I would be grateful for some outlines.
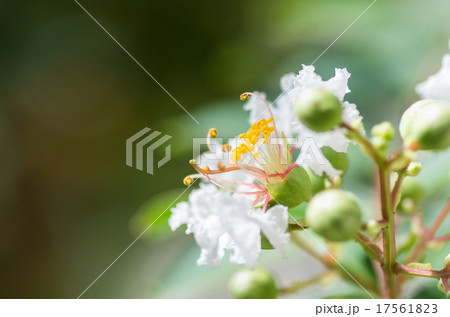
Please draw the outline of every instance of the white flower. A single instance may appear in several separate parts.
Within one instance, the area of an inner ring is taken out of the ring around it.
[[[172,215],[168,221],[173,231],[183,224],[187,225],[186,234],[193,233],[195,239],[201,250],[201,255],[197,261],[198,265],[220,266],[226,250],[231,250],[229,262],[255,267],[257,263],[257,259],[261,250],[261,230],[267,238],[271,244],[283,254],[283,246],[289,241],[289,236],[286,232],[288,224],[288,217],[287,208],[279,205],[273,207],[264,212],[260,209],[252,209],[252,201],[246,196],[223,191],[210,184],[200,184],[200,188],[192,192],[189,198],[189,202],[182,202],[172,209]]]
[[[449,101],[450,103],[450,55],[445,55],[442,60],[442,66],[440,70],[435,74],[429,77],[425,82],[421,83],[416,86],[416,92],[420,95],[422,99],[431,99]]]
[[[343,100],[346,94],[350,92],[348,85],[348,80],[351,74],[345,69],[335,69],[335,76],[325,81],[315,73],[315,67],[303,65],[303,68],[298,75],[288,74],[282,77],[280,84],[283,92],[277,101],[277,106],[272,109],[277,126],[277,130],[290,137],[297,137],[299,148],[303,145],[307,139],[313,139],[318,148],[329,147],[338,152],[346,152],[350,142],[345,135],[345,129],[341,128],[336,128],[330,131],[322,132],[318,133],[309,129],[303,124],[298,119],[294,112],[294,104],[300,92],[307,88],[321,88],[334,94],[342,104],[343,110],[342,121],[356,127],[363,120],[355,105]],[[256,98],[250,98],[249,102],[243,108],[250,111],[249,123],[254,123],[256,119],[269,116],[268,112],[261,101]],[[334,169],[330,163],[323,157],[324,164],[311,160],[300,162],[310,167],[316,174],[320,176],[324,173],[331,177],[339,175],[340,171]],[[364,132],[361,127],[362,134]]]

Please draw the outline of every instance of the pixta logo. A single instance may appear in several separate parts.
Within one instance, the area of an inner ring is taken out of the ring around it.
[[[150,133],[151,129],[146,127],[126,140],[126,165],[133,167],[144,172],[144,165],[146,165],[146,173],[153,175],[154,169],[154,151],[172,137],[168,135],[164,135],[158,139],[156,138],[162,134],[158,131],[154,131]],[[162,159],[158,161],[157,166],[159,168],[171,160],[171,146],[169,143],[165,149],[165,155]]]

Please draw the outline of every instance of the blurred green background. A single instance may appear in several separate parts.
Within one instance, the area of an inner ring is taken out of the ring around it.
[[[285,73],[298,71],[302,64],[309,64],[367,8],[372,0],[288,0],[270,1],[256,0],[80,1],[93,16],[199,121],[198,125],[106,35],[73,0],[55,1],[2,1],[0,9],[0,276],[0,298],[75,298],[183,191],[182,178],[192,170],[188,162],[192,155],[191,138],[204,136],[210,127],[217,127],[221,136],[233,136],[245,129],[247,116],[238,97],[244,91],[266,91],[273,101],[280,92],[278,79]],[[450,2],[446,0],[378,0],[315,64],[318,73],[325,78],[332,76],[335,67],[345,67],[351,72],[349,101],[356,103],[365,119],[366,130],[377,121],[390,120],[397,124],[403,109],[417,99],[413,86],[439,69],[442,55],[448,52]],[[84,294],[83,298],[227,297],[226,282],[237,266],[227,265],[213,270],[195,265],[199,250],[191,236],[184,235],[183,230],[171,233],[167,224],[168,212]],[[125,140],[146,126],[172,136],[172,160],[150,175],[125,165]],[[427,164],[420,177],[428,188],[427,223],[442,205],[450,189],[448,182],[448,163],[450,156],[450,151],[422,158]],[[278,253],[264,251],[260,263],[273,270],[281,283],[308,278],[322,270],[314,261],[295,249],[288,248],[289,259],[280,259]],[[370,164],[353,147],[350,151],[352,166],[343,187],[355,190],[364,201],[367,212],[373,212],[372,171]],[[296,296],[301,297],[333,296],[339,289],[350,294],[358,293],[357,288],[319,285]],[[422,297],[439,297],[434,284],[416,280]],[[430,252],[431,260],[438,268],[446,247],[442,252]],[[365,265],[357,255],[349,266]],[[442,230],[448,230],[448,221]]]

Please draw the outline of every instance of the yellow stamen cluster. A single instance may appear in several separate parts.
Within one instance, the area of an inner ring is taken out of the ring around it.
[[[241,155],[247,154],[249,151],[256,159],[259,155],[259,153],[255,151],[255,145],[258,141],[262,134],[264,137],[262,142],[265,144],[268,142],[270,134],[276,129],[273,126],[269,127],[269,124],[274,121],[273,116],[267,120],[264,118],[257,122],[253,124],[249,130],[238,137],[244,141],[239,146],[231,151],[231,156],[232,160],[237,161],[241,160]]]

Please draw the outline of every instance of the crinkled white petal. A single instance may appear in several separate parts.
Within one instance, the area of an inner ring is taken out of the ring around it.
[[[425,82],[421,83],[416,86],[416,92],[424,99],[432,99],[450,101],[450,55],[444,55],[442,62],[442,66],[440,70],[435,74],[429,77]]]
[[[265,213],[260,209],[252,210],[251,201],[247,196],[226,192],[210,184],[200,184],[200,188],[192,192],[189,198],[189,202],[182,202],[172,209],[172,215],[168,221],[173,231],[183,224],[187,225],[186,234],[193,233],[195,239],[202,251],[197,263],[201,265],[219,266],[226,250],[231,250],[230,259],[232,263],[244,264],[250,267],[255,267],[261,248],[261,241],[260,234],[262,230],[274,247],[283,252],[283,245],[288,242],[289,236],[286,232],[287,224],[287,208],[280,206],[273,207]]]
[[[318,148],[329,147],[338,152],[346,152],[350,141],[345,137],[346,131],[342,128],[336,128],[332,130],[324,132],[315,132],[306,127],[303,123],[299,121],[293,110],[294,104],[300,92],[308,88],[321,88],[334,94],[342,103],[343,108],[342,121],[348,124],[358,124],[363,120],[355,105],[343,100],[346,94],[350,92],[348,85],[348,80],[351,74],[345,69],[335,69],[335,76],[325,81],[317,74],[316,75],[314,66],[304,66],[297,76],[290,74],[284,76],[281,80],[280,84],[281,88],[285,93],[277,100],[276,115],[278,129],[284,131],[287,136],[296,136],[298,139],[297,147],[301,148],[305,141],[312,138]],[[304,162],[304,165],[309,166],[314,173],[321,176],[324,173],[331,177],[338,176],[341,172],[333,168],[326,158],[324,163],[310,160]],[[364,133],[363,128],[360,132]]]
[[[301,91],[307,88],[321,88],[332,93],[342,102],[345,95],[350,92],[348,85],[348,80],[351,74],[345,69],[335,68],[335,76],[326,81],[322,80],[321,76],[315,73],[315,69],[314,66],[309,66],[303,65],[303,69],[299,73],[293,81],[292,74],[285,75],[281,80],[280,84],[282,89],[290,98],[293,104]]]

